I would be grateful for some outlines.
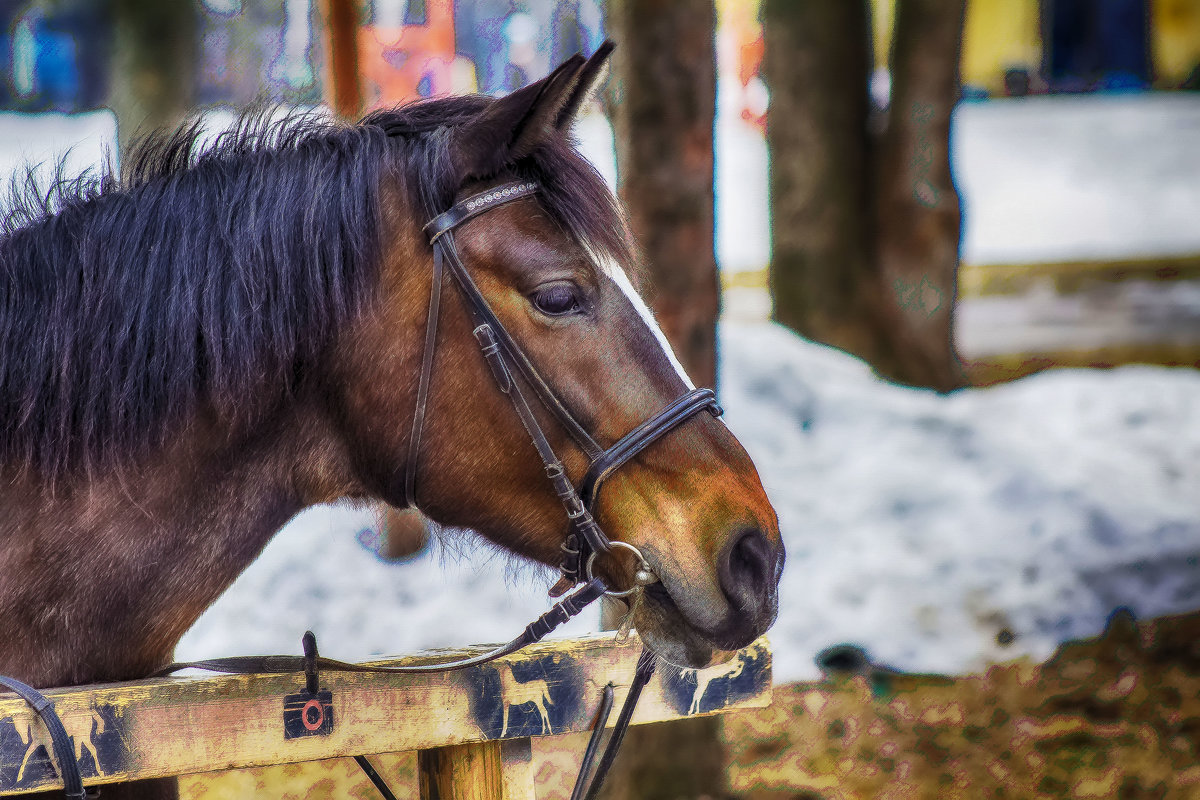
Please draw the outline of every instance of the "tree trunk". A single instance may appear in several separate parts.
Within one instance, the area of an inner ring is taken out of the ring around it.
[[[863,326],[860,287],[875,280],[871,252],[869,111],[867,85],[870,67],[869,9],[865,0],[763,0],[765,49],[763,71],[771,92],[767,121],[767,138],[771,159],[769,176],[772,246],[769,280],[777,320],[805,336],[865,356],[871,349],[875,334]]]
[[[614,55],[613,111],[620,193],[645,256],[652,305],[664,332],[697,385],[716,385],[716,323],[719,310],[719,287],[714,250],[713,123],[715,112],[715,11],[712,0],[612,0],[609,5],[609,29],[619,44]]]
[[[197,9],[193,0],[111,0],[114,36],[112,76],[108,104],[117,115],[119,151],[123,154],[131,140],[139,133],[179,124],[194,106],[195,72],[198,55],[197,30]]]
[[[890,117],[882,131],[875,131],[868,91],[872,57],[870,15],[866,0],[764,0],[763,10],[765,47],[764,76],[772,91],[766,136],[772,157],[770,183],[773,245],[770,279],[776,319],[807,337],[864,357],[886,379],[948,391],[964,383],[952,336],[959,239],[959,206],[949,169],[949,118],[959,90],[958,66],[966,0],[899,0],[891,58],[893,89]]]
[[[960,51],[966,0],[899,0],[891,55],[892,97],[887,129],[881,137],[875,187],[877,237],[876,255],[881,284],[874,311],[883,325],[880,352],[873,364],[881,374],[905,382],[946,391],[963,385],[964,378],[953,342],[953,312],[956,298],[960,229],[960,200],[950,174],[949,138],[951,114],[959,92]]]
[[[327,73],[325,77],[325,100],[339,116],[349,120],[356,120],[362,112],[363,104],[358,48],[358,29],[361,23],[362,11],[359,0],[321,0],[320,7],[324,24],[323,37]]]

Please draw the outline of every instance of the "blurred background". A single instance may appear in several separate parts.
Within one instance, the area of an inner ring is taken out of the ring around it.
[[[1200,0],[178,0],[0,0],[0,173],[44,182],[111,165],[138,133],[198,114],[214,133],[252,103],[311,108],[353,119],[370,109],[450,92],[506,93],[542,76],[563,59],[612,37],[618,46],[609,83],[576,125],[580,148],[624,199],[647,260],[647,292],[664,329],[699,384],[718,385],[729,423],[752,453],[779,514],[789,554],[773,641],[778,688],[773,711],[669,731],[625,752],[652,760],[659,783],[618,776],[612,797],[1193,797],[1200,776],[1200,340]],[[395,510],[326,507],[296,519],[182,641],[179,659],[294,649],[306,627],[319,632],[323,651],[346,658],[500,639],[542,610],[545,575],[445,537],[429,542],[422,520]],[[564,772],[546,768],[539,796],[560,796]],[[236,796],[235,790],[185,784],[193,796]]]
[[[1193,189],[1200,80],[1200,9],[1194,0],[973,0],[918,10],[910,25],[896,26],[896,3],[887,0],[822,11],[823,3],[778,3],[762,12],[756,0],[723,0],[674,9],[672,24],[705,24],[713,33],[688,43],[692,72],[716,69],[715,93],[715,247],[729,315],[768,317],[773,289],[779,318],[803,332],[880,362],[881,346],[822,330],[783,277],[768,287],[768,261],[795,273],[794,253],[853,261],[890,260],[887,251],[868,256],[864,242],[896,239],[885,228],[871,233],[837,221],[817,245],[805,224],[771,231],[768,197],[768,112],[773,70],[781,94],[772,149],[789,164],[777,177],[776,210],[794,218],[797,206],[818,195],[828,198],[835,221],[876,200],[877,188],[859,186],[848,194],[827,187],[881,179],[871,161],[890,150],[882,129],[893,114],[892,42],[947,54],[938,91],[948,102],[934,104],[900,75],[908,117],[934,112],[922,157],[953,169],[938,179],[961,198],[961,249],[944,255],[941,278],[925,285],[945,294],[939,325],[958,299],[952,335],[966,375],[899,365],[885,372],[908,382],[947,388],[959,379],[981,385],[1052,365],[1112,365],[1130,362],[1195,365],[1200,357],[1200,321],[1193,280],[1200,271],[1200,201]],[[328,104],[346,116],[423,96],[472,90],[499,95],[540,76],[572,52],[593,50],[606,36],[616,36],[631,59],[644,27],[630,23],[627,32],[602,0],[201,0],[173,3],[132,0],[7,0],[0,4],[0,54],[7,78],[0,85],[0,170],[31,162],[52,162],[69,148],[68,172],[96,164],[139,131],[176,123],[199,108],[226,125],[229,112],[263,100],[288,105]],[[610,115],[599,114],[580,131],[589,156],[615,185],[617,174]],[[843,312],[854,299],[824,286],[819,302]],[[778,62],[764,61],[764,18],[768,42],[776,29]],[[938,13],[954,16],[948,30],[933,31]],[[952,224],[940,233],[953,246],[959,230]],[[910,52],[899,69],[921,69]],[[949,86],[951,61],[961,72]],[[805,119],[818,129],[801,134]],[[896,209],[876,208],[886,220]],[[804,39],[814,29],[827,38]]]

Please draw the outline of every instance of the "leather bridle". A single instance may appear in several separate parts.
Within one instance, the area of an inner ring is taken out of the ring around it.
[[[569,527],[562,547],[561,579],[550,592],[557,597],[579,583],[584,584],[530,624],[515,639],[490,651],[450,662],[383,667],[353,664],[319,656],[312,632],[304,634],[304,656],[241,656],[169,664],[153,674],[153,678],[189,668],[239,674],[254,674],[305,671],[309,694],[317,693],[319,670],[376,673],[437,673],[488,663],[537,642],[603,595],[625,596],[659,580],[636,547],[607,537],[594,519],[595,505],[604,480],[645,449],[704,409],[718,417],[722,412],[711,389],[691,389],[605,449],[598,444],[554,392],[493,312],[459,258],[452,231],[468,220],[504,204],[537,194],[535,182],[512,182],[466,198],[430,221],[424,229],[433,248],[433,276],[413,427],[404,477],[405,498],[410,506],[416,506],[415,484],[422,432],[427,409],[444,273],[447,267],[461,291],[475,325],[474,334],[499,390],[508,396],[544,464],[545,472],[566,511]],[[655,670],[655,656],[646,648],[640,656],[628,693],[604,752],[596,764],[600,740],[613,704],[613,684],[605,688],[599,712],[572,794],[572,800],[594,799],[614,761],[640,695]],[[48,727],[68,799],[85,798],[79,766],[74,759],[70,741],[52,704],[42,693],[14,679],[0,675],[0,687],[12,688],[36,710]],[[572,484],[511,370],[510,364],[591,461],[578,489]],[[639,562],[632,586],[624,591],[610,591],[604,581],[591,574],[596,555],[610,552],[615,546],[633,551]],[[395,797],[364,756],[356,760],[386,799]]]
[[[533,182],[510,182],[465,198],[423,226],[433,250],[433,275],[413,424],[404,476],[405,499],[410,506],[416,507],[416,483],[422,434],[427,411],[444,271],[448,271],[461,291],[475,327],[473,332],[499,391],[507,395],[542,460],[548,480],[565,508],[569,526],[562,546],[561,579],[550,592],[555,597],[590,577],[590,565],[597,554],[610,552],[615,543],[634,552],[640,561],[634,586],[624,592],[609,592],[618,596],[635,590],[637,586],[658,581],[641,553],[626,543],[610,541],[593,517],[603,481],[645,449],[704,409],[716,417],[722,413],[712,389],[691,389],[605,449],[601,447],[557,395],[491,309],[458,255],[453,231],[463,223],[500,206],[535,195],[540,188]],[[563,465],[529,405],[520,382],[514,378],[510,364],[591,462],[577,489],[568,478]]]

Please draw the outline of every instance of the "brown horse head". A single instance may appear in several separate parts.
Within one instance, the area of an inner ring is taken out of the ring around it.
[[[0,671],[41,686],[143,677],[168,660],[179,637],[255,557],[283,524],[303,507],[346,497],[415,505],[442,525],[470,528],[513,552],[556,565],[568,524],[530,439],[480,353],[462,293],[446,281],[433,348],[425,348],[434,255],[421,226],[472,193],[518,179],[539,189],[467,221],[454,230],[456,251],[499,320],[590,438],[607,448],[689,387],[634,286],[636,258],[621,212],[601,178],[572,148],[568,127],[607,57],[607,47],[589,62],[573,58],[544,80],[504,98],[444,98],[377,113],[352,126],[310,116],[247,124],[200,153],[197,126],[152,139],[127,157],[122,177],[72,182],[48,200],[31,192],[0,220],[0,521]],[[649,644],[675,662],[698,666],[762,633],[773,620],[783,555],[776,520],[748,456],[720,420],[701,412],[647,448],[605,482],[594,511],[608,537],[638,547],[662,582],[647,589],[635,622]],[[573,482],[585,475],[590,458],[548,410],[534,401],[533,412]],[[618,552],[598,557],[596,571],[617,589],[630,585],[634,564]],[[424,355],[432,356],[425,431],[415,446],[413,421]]]
[[[439,136],[440,173],[415,188],[396,167],[397,184],[384,187],[383,275],[373,311],[345,339],[342,352],[343,419],[366,485],[390,504],[412,503],[441,525],[474,529],[493,542],[548,565],[558,564],[568,521],[508,397],[498,389],[471,333],[474,326],[461,293],[448,280],[443,287],[425,422],[416,459],[415,498],[404,497],[404,469],[413,440],[409,425],[383,422],[413,416],[431,286],[432,257],[420,225],[458,200],[513,180],[536,182],[541,191],[468,220],[454,231],[458,255],[494,312],[569,412],[605,448],[692,387],[635,287],[635,253],[619,208],[598,174],[571,148],[569,125],[609,54],[607,47],[590,60],[572,59],[543,80],[499,100],[474,98],[425,104],[425,117],[455,120],[431,131],[417,107],[370,117],[399,141]],[[661,580],[648,589],[634,622],[644,639],[662,655],[680,664],[705,665],[721,652],[745,645],[766,630],[775,617],[783,553],[776,518],[749,457],[721,420],[700,413],[641,453],[606,482],[596,505],[596,518],[609,537],[638,547]],[[589,458],[545,407],[533,402],[535,412],[575,484],[589,467]],[[619,589],[631,584],[634,562],[616,552],[600,557],[596,570]]]

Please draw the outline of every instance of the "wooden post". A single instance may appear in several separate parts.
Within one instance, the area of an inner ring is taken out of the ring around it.
[[[360,80],[357,37],[360,17],[358,0],[321,0],[321,13],[325,23],[324,37],[327,60],[327,85],[325,93],[326,100],[339,116],[352,120],[357,119],[362,111],[363,101]]]
[[[458,745],[421,751],[418,758],[419,780],[422,800],[500,800],[503,796],[503,782],[499,741]]]
[[[536,800],[534,781],[535,771],[533,767],[532,742],[530,736],[516,739],[500,740],[503,792],[504,800]]]
[[[420,751],[418,758],[420,794],[422,800],[534,800],[531,739],[525,738],[458,745]]]

